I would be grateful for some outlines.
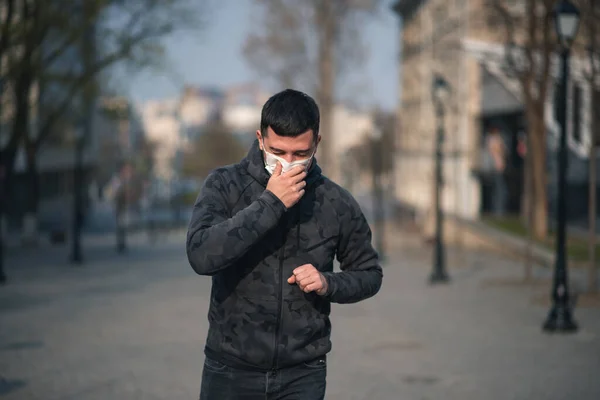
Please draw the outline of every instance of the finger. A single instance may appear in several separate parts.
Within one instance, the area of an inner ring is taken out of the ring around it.
[[[307,293],[320,290],[322,287],[322,286],[319,282],[315,282],[311,284],[310,284],[305,287],[304,287],[303,291]]]
[[[296,277],[297,276],[293,275],[289,278],[288,278],[287,282],[290,284],[295,284],[296,282]]]
[[[283,167],[279,161],[277,161],[276,166],[273,173],[274,176],[278,176],[281,175]]]
[[[308,287],[315,285],[318,285],[318,282],[301,282],[303,283],[298,283],[298,287],[299,286],[301,290],[303,290]]]
[[[305,180],[307,173],[306,172],[302,172],[299,174],[295,175],[290,178],[293,184],[294,183],[298,183]]]
[[[286,172],[286,175],[290,177],[295,177],[299,175],[304,172],[305,172],[305,167],[301,165],[296,165],[291,169]]]
[[[296,275],[300,273],[306,269],[313,266],[311,265],[313,264],[304,264],[298,267],[293,270],[293,274]]]
[[[298,192],[303,189],[307,185],[306,181],[303,180],[295,185],[295,188],[297,192]]]
[[[302,282],[306,283],[308,282],[305,281],[310,280],[308,283],[312,282],[314,279],[315,274],[309,271],[305,271],[301,273],[294,276],[297,282]]]
[[[309,266],[301,269],[297,269],[294,273],[294,274],[296,281],[298,281],[309,276],[313,274],[313,269]]]

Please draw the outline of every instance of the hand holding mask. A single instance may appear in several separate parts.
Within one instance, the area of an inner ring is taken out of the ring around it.
[[[305,170],[305,166],[297,165],[286,173],[282,173],[283,168],[281,163],[277,162],[277,163],[271,177],[268,182],[266,189],[273,193],[277,197],[281,200],[284,205],[288,209],[295,205],[305,193],[304,189],[306,185],[305,179],[307,174]]]

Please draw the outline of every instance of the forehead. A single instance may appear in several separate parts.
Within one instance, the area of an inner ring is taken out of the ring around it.
[[[313,137],[313,131],[309,130],[298,136],[292,137],[278,136],[269,126],[266,140],[268,147],[274,148],[288,152],[291,152],[303,150],[308,150],[312,148],[314,142]]]

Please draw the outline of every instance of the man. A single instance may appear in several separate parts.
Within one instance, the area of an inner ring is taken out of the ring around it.
[[[215,170],[207,178],[194,207],[187,238],[187,256],[192,267],[199,275],[212,275],[212,290],[208,317],[210,324],[206,345],[200,400],[256,399],[315,400],[324,398],[326,383],[326,355],[331,349],[330,303],[353,303],[375,295],[381,287],[382,270],[378,263],[378,256],[371,244],[371,231],[357,203],[349,193],[322,175],[314,157],[319,143],[319,110],[314,100],[305,94],[288,89],[271,97],[263,107],[257,138],[247,156],[240,163]],[[332,272],[335,256],[340,262],[340,272]]]
[[[497,216],[503,216],[505,212],[508,192],[507,185],[505,180],[506,158],[507,148],[499,129],[497,127],[493,127],[488,134],[487,143],[487,149],[492,158],[493,164],[493,184],[494,188],[493,193],[493,198],[494,214]]]

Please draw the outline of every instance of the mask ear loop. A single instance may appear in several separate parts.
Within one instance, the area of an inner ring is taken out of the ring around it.
[[[268,165],[267,162],[266,149],[264,145],[264,140],[261,140],[260,143],[262,144],[262,148],[261,151],[263,154],[263,162],[265,167],[269,166]]]

